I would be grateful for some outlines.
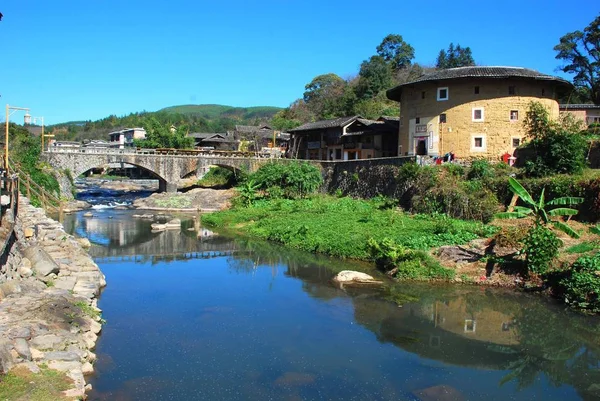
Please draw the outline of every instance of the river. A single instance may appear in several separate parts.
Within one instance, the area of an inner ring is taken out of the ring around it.
[[[152,233],[149,220],[132,218],[134,211],[98,208],[91,219],[81,212],[64,217],[65,229],[92,241],[90,252],[106,276],[108,284],[98,300],[106,322],[96,347],[97,357],[89,400],[438,400],[588,400],[600,398],[600,319],[576,315],[542,297],[476,286],[450,286],[401,283],[382,290],[339,289],[329,279],[339,270],[369,267],[298,252],[270,244],[220,236],[202,227],[196,218],[184,217],[181,230]]]

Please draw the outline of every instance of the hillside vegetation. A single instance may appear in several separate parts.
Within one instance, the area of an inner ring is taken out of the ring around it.
[[[210,104],[212,105],[183,105],[168,107],[155,112],[138,112],[119,117],[112,115],[96,121],[77,121],[58,124],[47,127],[55,132],[57,140],[74,140],[78,141],[94,139],[108,140],[107,134],[112,131],[129,127],[145,127],[151,120],[155,120],[164,125],[173,125],[181,127],[190,132],[223,132],[234,129],[235,125],[257,125],[269,122],[276,113],[282,109],[266,106],[245,108]]]

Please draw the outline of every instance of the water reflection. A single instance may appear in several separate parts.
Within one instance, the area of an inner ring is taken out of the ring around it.
[[[441,388],[465,400],[600,399],[600,326],[597,318],[574,315],[540,297],[493,289],[403,283],[380,289],[335,288],[329,281],[336,272],[348,268],[369,271],[369,266],[310,255],[269,244],[216,235],[201,230],[196,219],[185,219],[181,230],[151,233],[148,221],[133,219],[129,211],[114,211],[89,220],[77,214],[65,225],[75,232],[95,238],[91,251],[110,282],[100,301],[108,322],[98,344],[99,361],[91,399],[129,400],[194,399],[434,399]],[[162,269],[144,269],[148,266],[169,267]]]

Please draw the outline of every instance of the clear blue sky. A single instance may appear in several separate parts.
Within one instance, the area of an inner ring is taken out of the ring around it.
[[[238,106],[267,105],[285,107],[302,95],[305,85],[317,75],[330,72],[346,77],[356,74],[361,62],[375,53],[375,48],[388,33],[401,34],[416,50],[416,62],[432,65],[439,51],[451,42],[471,47],[477,64],[523,66],[554,75],[558,65],[553,48],[563,34],[586,27],[600,11],[599,0],[560,1],[556,0],[448,1],[378,1],[274,0],[260,1],[144,0],[3,0],[0,5],[4,17],[0,24],[0,103],[31,108],[31,115],[45,117],[46,124],[75,120],[97,119],[113,114],[122,115],[141,110],[154,111],[170,105],[211,103]],[[22,114],[13,116],[22,122]]]

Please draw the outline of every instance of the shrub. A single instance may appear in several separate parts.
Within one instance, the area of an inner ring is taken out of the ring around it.
[[[491,165],[487,160],[479,159],[481,160],[476,160],[472,162],[471,167],[468,173],[467,178],[470,180],[479,180],[491,178],[494,176],[494,169]]]
[[[573,308],[584,309],[593,312],[600,312],[600,277],[598,273],[600,270],[600,253],[594,256],[581,257],[576,260],[565,275],[559,282],[558,291],[564,296],[565,302],[569,303]]]
[[[277,186],[281,188],[286,198],[303,198],[312,193],[316,192],[322,183],[322,177],[318,168],[306,162],[298,162],[294,161],[289,163],[269,163],[259,168],[251,177],[258,189],[266,190]]]
[[[558,256],[558,252],[562,242],[551,230],[541,225],[534,225],[528,232],[523,242],[523,247],[522,251],[526,256],[527,267],[529,271],[538,274],[543,274],[547,272],[553,260]]]
[[[458,164],[448,163],[443,165],[443,168],[451,175],[457,177],[463,177],[465,173],[465,172],[464,168],[460,165]]]
[[[229,187],[235,184],[236,180],[235,174],[231,170],[221,167],[211,167],[207,173],[199,180],[197,184],[202,187]]]

